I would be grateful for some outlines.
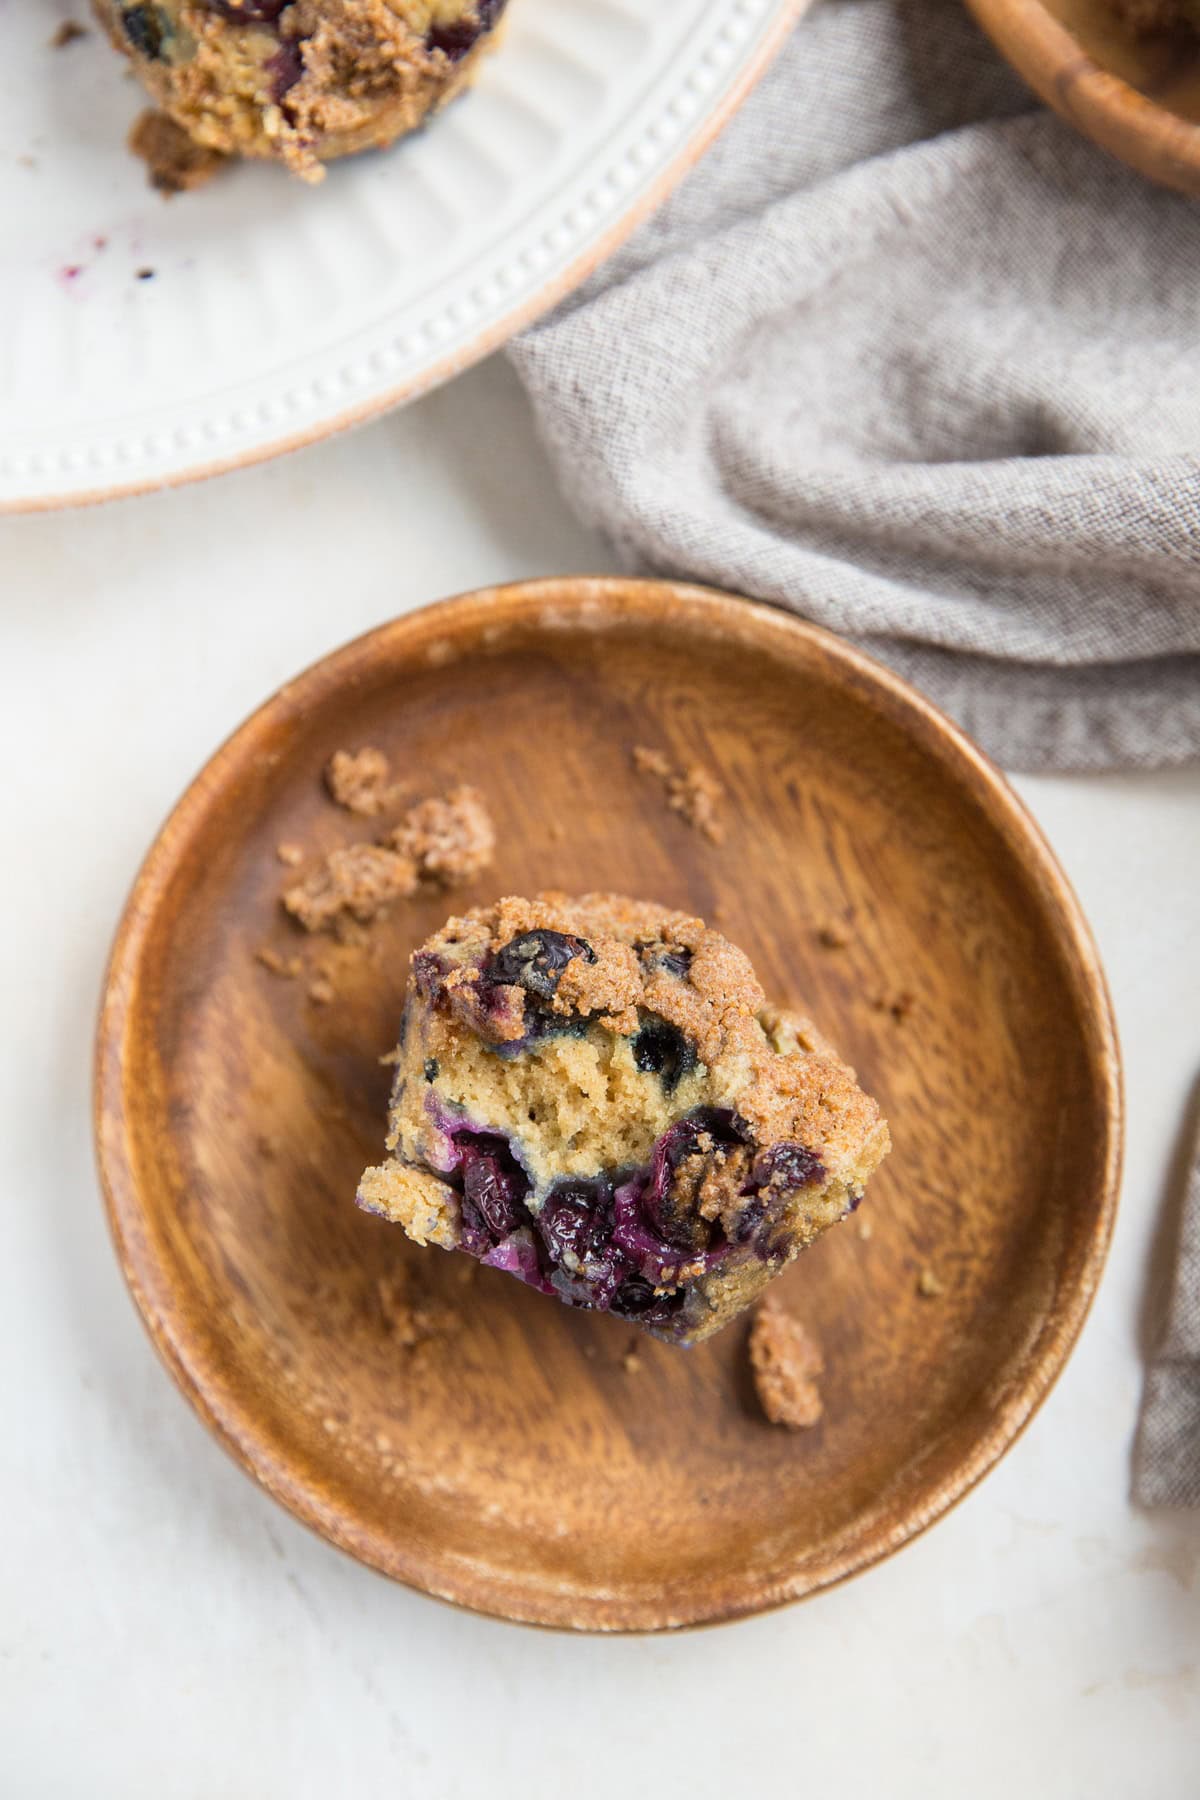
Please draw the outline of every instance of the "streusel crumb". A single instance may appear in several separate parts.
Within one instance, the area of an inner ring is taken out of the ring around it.
[[[228,160],[222,153],[199,143],[165,113],[147,109],[141,113],[131,129],[128,138],[128,148],[146,164],[150,185],[167,196],[197,189],[207,183]]]
[[[286,890],[282,898],[285,909],[309,932],[331,930],[344,913],[363,923],[369,923],[396,900],[412,895],[418,886],[417,869],[411,860],[379,845],[361,844],[334,850],[320,868],[302,882]]]
[[[391,794],[390,765],[385,753],[369,745],[357,752],[339,750],[334,753],[325,769],[325,779],[330,794],[335,803],[357,816],[374,817],[387,807]]]
[[[422,877],[448,887],[464,883],[492,864],[495,847],[495,831],[484,795],[476,788],[463,784],[451,789],[444,798],[431,798],[413,807],[386,840],[392,848],[413,861]]]
[[[770,1297],[758,1304],[749,1336],[749,1351],[756,1390],[764,1412],[769,1421],[795,1429],[812,1428],[823,1415],[823,1404],[817,1381],[825,1366],[820,1351],[802,1324]]]
[[[412,1295],[404,1278],[382,1276],[376,1282],[376,1296],[380,1318],[385,1330],[403,1347],[411,1349],[431,1337],[445,1335],[452,1329],[455,1319],[449,1309],[433,1301]]]
[[[317,870],[282,894],[285,909],[309,932],[332,931],[344,942],[355,942],[355,924],[368,925],[398,900],[413,896],[422,880],[447,888],[470,879],[491,863],[496,837],[484,797],[477,789],[464,785],[412,807],[402,821],[380,843],[351,845],[332,851]],[[342,791],[359,791],[354,783]]]
[[[665,781],[672,774],[672,766],[668,757],[663,752],[644,746],[635,746],[632,753],[635,768],[638,772],[652,775]]]
[[[273,974],[282,978],[295,978],[301,974],[303,966],[301,958],[297,956],[285,956],[271,946],[267,945],[259,948],[255,953],[256,960]]]
[[[632,752],[636,770],[661,780],[664,786],[668,806],[715,845],[723,842],[725,833],[718,809],[724,792],[714,777],[697,762],[675,767],[664,752],[637,745]]]

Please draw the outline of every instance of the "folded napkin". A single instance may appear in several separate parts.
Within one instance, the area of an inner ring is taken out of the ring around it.
[[[686,576],[778,602],[861,643],[932,694],[1006,766],[1030,769],[1168,765],[1200,756],[1200,208],[1115,164],[1038,106],[953,0],[828,0],[799,24],[784,52],[725,133],[665,206],[566,305],[511,346],[569,501],[638,570]]]
[[[1145,1506],[1200,1506],[1200,1089],[1192,1108],[1187,1163],[1172,1274],[1161,1338],[1147,1375],[1134,1462],[1134,1495]]]

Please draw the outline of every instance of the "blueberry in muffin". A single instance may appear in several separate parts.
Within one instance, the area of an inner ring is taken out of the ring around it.
[[[325,161],[369,148],[384,147],[411,130],[468,83],[504,11],[506,0],[94,0],[96,11],[116,46],[127,55],[153,100],[189,137],[212,152],[278,160],[309,181],[320,179]]]
[[[889,1145],[888,1127],[845,1063],[807,1020],[769,1006],[746,955],[697,918],[619,896],[545,894],[532,899],[510,897],[451,919],[413,955],[395,1067],[385,1162],[363,1173],[358,1205],[399,1224],[413,1241],[464,1252],[569,1305],[607,1312],[676,1344],[697,1343],[731,1320],[804,1248],[855,1208]]]

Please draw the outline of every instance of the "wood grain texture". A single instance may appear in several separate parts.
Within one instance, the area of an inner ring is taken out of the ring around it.
[[[118,1255],[156,1346],[187,1396],[229,1451],[280,1501],[351,1554],[425,1591],[511,1619],[578,1628],[655,1629],[739,1616],[812,1592],[884,1556],[948,1509],[1011,1443],[1062,1367],[1098,1281],[1115,1209],[1121,1135],[1118,1049],[1103,977],[1076,901],[1034,826],[988,761],[912,689],[831,637],[772,610],[676,584],[570,579],[485,591],[403,618],[336,653],[283,689],[218,752],[179,804],[141,870],[115,943],[97,1040],[96,1125],[99,1161]],[[409,904],[374,930],[371,952],[338,951],[335,1002],[322,1008],[254,962],[257,947],[299,943],[278,909],[281,840],[321,849],[372,830],[329,805],[320,772],[335,748],[378,743],[425,792],[460,777],[486,789],[500,826],[498,865],[461,902],[509,891],[617,887],[706,915],[749,951],[770,993],[811,1009],[885,1107],[896,1143],[858,1217],[827,1235],[779,1284],[826,1357],[822,1424],[795,1436],[764,1423],[750,1387],[743,1324],[690,1352],[642,1340],[636,1372],[624,1367],[628,1328],[556,1305],[489,1270],[464,1283],[461,1258],[418,1249],[352,1204],[359,1170],[378,1155],[407,954],[448,909],[443,899]],[[715,848],[664,807],[661,786],[631,770],[637,742],[707,764],[727,789],[725,845]],[[454,1309],[455,1328],[412,1351],[390,1331],[379,1285],[399,1280]],[[848,944],[826,948],[820,926],[848,920]],[[903,1019],[872,1002],[912,994]],[[944,1290],[930,1299],[917,1286],[929,1267]]]
[[[1137,36],[1117,17],[1109,0],[967,0],[967,5],[1007,59],[1051,107],[1101,147],[1150,178],[1190,194],[1200,194],[1200,38],[1186,30],[1149,36]]]

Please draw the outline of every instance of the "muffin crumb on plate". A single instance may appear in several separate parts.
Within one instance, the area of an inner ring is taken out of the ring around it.
[[[823,1414],[823,1403],[817,1379],[826,1369],[819,1349],[801,1322],[785,1311],[772,1296],[757,1306],[749,1338],[749,1351],[756,1391],[768,1421],[794,1429],[806,1429],[817,1425]]]
[[[333,932],[352,941],[352,924],[367,925],[386,912],[394,902],[414,896],[423,882],[448,888],[466,882],[490,865],[495,847],[495,832],[485,798],[479,790],[464,784],[415,805],[379,842],[344,845],[328,853],[318,868],[282,893],[282,907],[308,932]],[[348,774],[343,789],[365,804],[358,778]]]
[[[130,130],[127,141],[130,151],[146,164],[150,185],[168,197],[204,186],[229,159],[219,150],[205,145],[192,138],[182,126],[163,112],[148,108],[138,116]]]

